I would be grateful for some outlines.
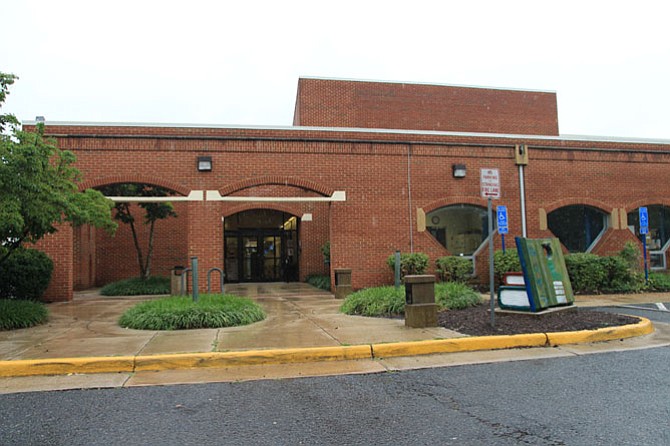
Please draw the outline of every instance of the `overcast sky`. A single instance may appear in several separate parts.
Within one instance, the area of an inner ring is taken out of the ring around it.
[[[21,120],[33,120],[38,114],[51,121],[141,122],[291,126],[297,85],[299,76],[414,82],[557,91],[560,134],[572,134],[670,139],[670,8],[661,1],[426,1],[417,0],[351,1],[169,1],[67,1],[0,0],[0,70],[20,76],[1,112],[12,112]]]

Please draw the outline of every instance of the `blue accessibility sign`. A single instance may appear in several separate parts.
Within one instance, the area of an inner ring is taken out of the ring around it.
[[[640,234],[644,235],[648,233],[648,215],[647,208],[645,207],[641,207],[639,208],[639,212]]]
[[[498,230],[499,234],[508,234],[508,219],[507,210],[506,206],[497,206],[496,210],[497,214],[497,222]]]

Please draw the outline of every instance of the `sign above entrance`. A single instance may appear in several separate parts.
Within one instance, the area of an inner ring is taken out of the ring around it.
[[[500,199],[500,177],[498,169],[481,169],[480,174],[480,182],[481,194],[482,198]]]

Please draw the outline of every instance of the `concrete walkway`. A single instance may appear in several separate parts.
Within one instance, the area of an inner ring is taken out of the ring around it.
[[[250,297],[259,303],[268,315],[266,320],[244,327],[176,331],[170,332],[123,329],[116,324],[122,312],[140,301],[156,297],[102,297],[94,291],[77,293],[73,302],[49,304],[50,320],[43,326],[0,333],[0,360],[38,360],[52,358],[68,358],[146,356],[189,353],[245,351],[363,345],[429,340],[463,338],[462,334],[442,328],[411,329],[404,327],[404,320],[370,318],[342,315],[339,311],[340,302],[331,294],[302,283],[227,285],[226,292]],[[371,373],[389,370],[464,363],[579,354],[611,348],[639,348],[670,343],[670,327],[657,327],[654,334],[610,344],[604,343],[545,349],[523,349],[467,353],[383,359],[271,365],[257,364],[244,367],[226,367],[209,369],[144,371],[128,373],[102,373],[87,375],[19,377],[0,378],[0,392],[12,392],[29,390],[162,384],[188,382],[230,381],[281,377],[349,373]],[[611,296],[579,297],[576,303],[581,306],[610,304],[655,302],[659,300],[659,295],[617,295]]]

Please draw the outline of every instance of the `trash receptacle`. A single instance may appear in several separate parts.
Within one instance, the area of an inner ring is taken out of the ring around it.
[[[437,310],[438,306],[435,302],[435,293],[434,289],[435,283],[435,277],[431,275],[408,275],[404,277],[406,302],[405,309],[405,326],[413,328],[420,328],[437,326]]]
[[[184,294],[181,285],[181,276],[185,268],[182,266],[175,266],[171,271],[171,295],[175,296]]]
[[[339,268],[335,270],[335,298],[339,299],[343,299],[353,292],[352,288],[351,279],[352,269]]]

